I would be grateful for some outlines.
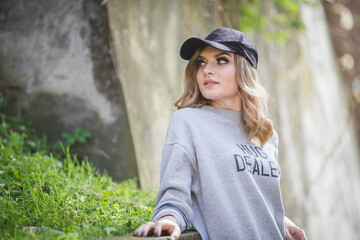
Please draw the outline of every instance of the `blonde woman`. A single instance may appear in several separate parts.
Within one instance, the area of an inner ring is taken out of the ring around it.
[[[181,233],[193,225],[200,234],[203,240],[212,239],[240,239],[244,240],[265,239],[306,239],[304,232],[284,216],[280,187],[280,168],[277,161],[278,149],[278,137],[267,114],[267,94],[258,79],[257,72],[258,55],[256,47],[242,32],[227,28],[217,28],[204,39],[192,37],[183,43],[180,52],[182,59],[189,60],[185,73],[185,88],[183,96],[175,103],[178,108],[171,119],[164,146],[161,170],[161,181],[152,222],[144,224],[135,231],[135,236],[161,235],[166,232],[174,239],[178,239]]]

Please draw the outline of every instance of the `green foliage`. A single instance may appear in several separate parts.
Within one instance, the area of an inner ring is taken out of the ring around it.
[[[299,5],[302,4],[313,4],[312,1],[306,0],[271,0],[271,3],[275,6],[277,10],[277,14],[271,19],[269,19],[262,14],[263,5],[264,1],[256,0],[243,0],[240,8],[239,27],[242,31],[248,32],[255,31],[261,31],[265,32],[266,38],[270,40],[279,40],[281,41],[287,39],[288,35],[288,31],[292,29],[298,30],[304,27],[299,15],[300,10]],[[270,23],[275,23],[275,25],[279,27],[280,30],[273,31],[268,27]]]
[[[63,159],[54,156],[48,151],[54,148],[47,144],[45,139],[39,139],[26,120],[19,118],[11,118],[0,113],[0,229],[0,239],[85,239],[128,234],[132,232],[142,223],[150,220],[154,205],[154,193],[138,190],[135,179],[117,183],[113,182],[111,178],[105,174],[101,175],[88,161],[78,161],[76,156],[69,154],[69,147],[63,149]]]
[[[4,111],[7,107],[9,105],[10,99],[9,97],[0,97],[0,113]],[[1,89],[1,80],[0,82],[0,91]],[[1,90],[0,93],[2,94]]]
[[[92,136],[91,132],[86,130],[82,130],[81,128],[76,128],[74,131],[73,135],[69,134],[70,133],[64,132],[63,131],[62,136],[66,141],[66,145],[68,145],[72,146],[77,143],[86,143],[88,139]]]
[[[266,25],[266,19],[265,17],[260,15],[260,8],[259,1],[257,0],[247,0],[242,3],[240,11],[240,17],[239,21],[240,29],[245,32],[249,32],[251,31],[264,29]]]

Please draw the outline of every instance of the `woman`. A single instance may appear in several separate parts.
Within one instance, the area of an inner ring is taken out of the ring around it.
[[[161,170],[161,181],[152,222],[144,224],[137,229],[134,235],[143,236],[153,234],[157,237],[166,231],[174,239],[178,239],[182,231],[187,230],[192,223],[203,239],[293,239],[306,239],[304,232],[285,217],[280,192],[280,168],[277,162],[278,146],[278,137],[267,114],[267,93],[259,82],[256,70],[258,59],[256,46],[239,31],[227,28],[219,28],[210,33],[205,39],[197,38],[189,38],[181,47],[180,54],[183,59],[189,60],[185,73],[185,90],[183,96],[175,103],[179,110],[172,117],[164,145]]]

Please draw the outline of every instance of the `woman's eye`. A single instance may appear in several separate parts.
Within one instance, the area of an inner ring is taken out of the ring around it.
[[[221,58],[217,59],[218,63],[220,64],[224,64],[228,63],[228,59],[224,58]]]
[[[202,60],[197,60],[196,63],[196,65],[198,68],[205,65],[205,62]]]

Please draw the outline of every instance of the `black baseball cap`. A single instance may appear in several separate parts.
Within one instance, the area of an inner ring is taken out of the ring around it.
[[[255,45],[251,40],[247,38],[243,32],[234,29],[222,27],[214,30],[207,36],[203,39],[195,37],[190,38],[185,41],[181,47],[180,51],[180,55],[184,60],[189,60],[198,49],[209,45],[220,50],[237,53],[242,56],[256,69],[258,61],[258,53],[257,49]]]

